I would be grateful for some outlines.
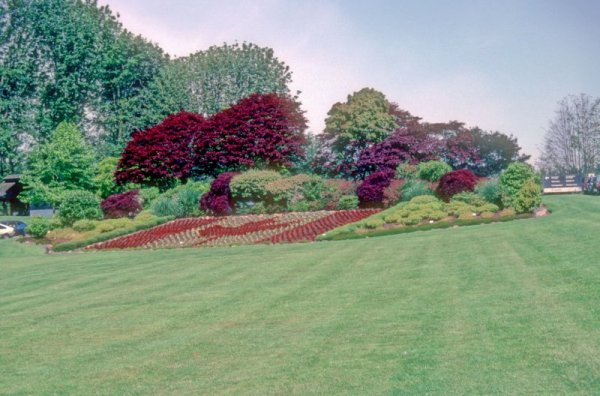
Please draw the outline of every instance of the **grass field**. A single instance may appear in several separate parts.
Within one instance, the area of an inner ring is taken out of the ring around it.
[[[543,218],[349,241],[289,245],[44,255],[40,248],[0,240],[0,394],[378,394],[600,394],[600,198],[585,196],[558,196],[545,198],[554,214]]]

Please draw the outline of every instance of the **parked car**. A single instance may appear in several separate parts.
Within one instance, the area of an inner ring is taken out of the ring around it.
[[[2,238],[6,238],[11,237],[15,235],[15,230],[13,227],[0,223],[0,237]]]
[[[14,235],[19,235],[24,236],[25,234],[25,230],[27,226],[27,224],[21,221],[3,221],[0,223],[10,227],[14,228]]]

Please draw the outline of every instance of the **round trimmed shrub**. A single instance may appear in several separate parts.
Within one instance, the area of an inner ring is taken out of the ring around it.
[[[424,162],[418,164],[416,172],[418,178],[431,182],[435,182],[439,180],[445,174],[452,171],[451,166],[442,161],[433,160]]]
[[[265,170],[249,170],[233,177],[229,186],[234,201],[261,201],[265,199],[268,193],[266,186],[270,183],[282,179],[282,176],[278,172]]]
[[[477,178],[471,171],[462,169],[450,172],[443,175],[439,182],[436,192],[440,198],[447,202],[455,195],[462,192],[473,192],[477,182]]]
[[[58,216],[64,226],[71,226],[75,221],[84,219],[97,220],[102,219],[102,211],[101,211],[99,198],[93,193],[88,191],[70,191],[66,193],[63,201],[59,208]]]
[[[514,207],[515,203],[514,200],[522,186],[524,185],[526,181],[533,179],[536,183],[541,184],[541,180],[540,177],[530,165],[522,162],[512,162],[501,175],[499,179],[502,203],[506,207]]]
[[[47,217],[39,216],[33,216],[28,222],[25,232],[35,238],[43,238],[48,232],[50,228],[50,221]]]
[[[139,190],[134,190],[126,192],[111,195],[102,201],[101,206],[105,218],[110,219],[125,217],[134,218],[142,209],[142,200],[139,196]]]
[[[542,200],[542,190],[540,185],[534,178],[526,180],[514,198],[514,207],[517,213],[525,213],[530,212],[541,204]]]
[[[385,224],[384,220],[379,218],[369,218],[371,219],[367,219],[364,224],[366,228],[370,229],[374,229],[379,228],[384,226]]]

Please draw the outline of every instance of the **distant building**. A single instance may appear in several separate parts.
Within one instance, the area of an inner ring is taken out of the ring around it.
[[[20,181],[21,175],[7,175],[0,184],[0,214],[7,215],[28,215],[29,209],[27,204],[19,200],[18,196],[23,191],[23,186]]]

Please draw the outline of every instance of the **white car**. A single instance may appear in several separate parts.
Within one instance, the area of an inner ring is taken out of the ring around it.
[[[0,238],[7,238],[15,235],[15,229],[12,227],[0,223]]]

